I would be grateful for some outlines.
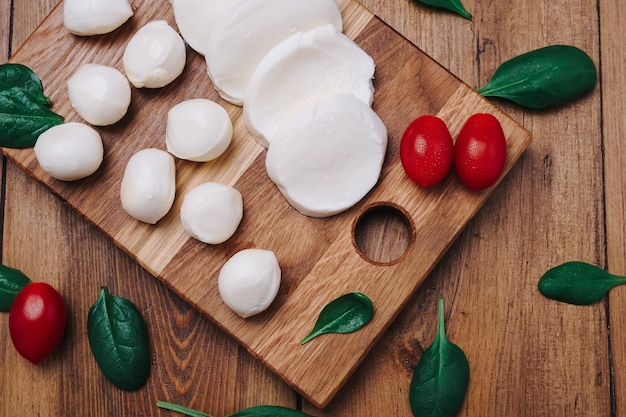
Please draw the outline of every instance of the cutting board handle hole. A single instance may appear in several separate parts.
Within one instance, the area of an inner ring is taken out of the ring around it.
[[[359,254],[368,261],[375,264],[389,265],[397,263],[402,260],[415,239],[415,228],[407,212],[393,203],[385,202],[370,205],[363,209],[353,224],[353,243]]]

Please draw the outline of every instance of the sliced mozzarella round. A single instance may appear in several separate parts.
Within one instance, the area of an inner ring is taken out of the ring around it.
[[[128,0],[64,0],[63,11],[64,25],[69,32],[81,36],[86,36],[102,34],[111,32],[123,24],[134,14]]]
[[[84,178],[94,173],[100,166],[103,160],[103,145],[100,134],[94,129],[88,125],[76,122],[69,122],[51,127],[40,135],[34,146],[34,150],[36,158],[43,170],[55,179],[66,181],[72,181]]]
[[[118,70],[109,66],[98,64],[87,64],[80,67],[67,81],[68,95],[71,105],[82,118],[89,123],[96,126],[104,126],[116,123],[126,114],[131,101],[131,89],[127,78]]]
[[[126,46],[123,56],[123,67],[130,82],[137,88],[160,88],[172,82],[183,72],[186,61],[186,48],[183,40],[177,32],[164,20],[156,20],[148,23],[139,29],[131,38]]]
[[[179,30],[182,36],[192,49],[204,56],[207,47],[209,38],[212,31],[223,13],[234,4],[234,0],[177,0],[172,3],[175,20]]]
[[[211,182],[207,182],[195,187],[186,193],[180,211],[181,222],[184,228],[192,237],[204,243],[213,244],[218,244],[227,240],[236,232],[243,215],[243,203],[242,196],[239,191],[227,185]]]
[[[372,58],[350,39],[338,31],[330,24],[305,32],[297,33],[275,47],[261,60],[250,80],[244,102],[244,118],[247,129],[260,144],[267,147],[280,127],[296,113],[312,103],[338,93],[350,93],[368,105],[372,103],[374,90],[372,82],[375,70],[375,64]]]
[[[221,269],[218,278],[218,288],[224,303],[241,317],[246,318],[266,310],[273,301],[278,293],[281,280],[281,271],[276,256],[272,251],[260,249],[243,249],[228,259]]]
[[[242,105],[248,80],[259,62],[270,49],[291,35],[300,31],[306,31],[321,25],[332,24],[340,31],[342,30],[342,19],[336,0],[245,0],[236,3],[222,15],[210,36],[205,56],[209,75],[216,89],[225,100],[237,105]]]
[[[323,101],[313,103],[291,118],[275,136],[267,152],[266,159],[266,167],[269,176],[292,206],[305,215],[313,217],[327,217],[341,212],[351,207],[363,198],[377,183],[386,152],[387,140],[387,129],[375,112],[364,102],[349,94],[336,94]]]
[[[155,224],[168,213],[172,206],[175,196],[175,165],[174,158],[165,151],[153,148],[148,148],[136,152],[128,161],[121,184],[120,195],[123,209],[131,216],[145,223]]]
[[[207,99],[190,99],[177,104],[168,113],[166,128],[166,140],[167,150],[178,158],[199,162],[204,162],[212,160],[218,157],[229,147],[233,134],[233,126],[230,117],[225,109],[217,103]]]

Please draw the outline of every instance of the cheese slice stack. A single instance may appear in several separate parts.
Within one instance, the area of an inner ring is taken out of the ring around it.
[[[375,63],[369,55],[342,33],[343,21],[336,0],[221,0],[206,0],[214,11],[204,36],[210,31],[207,39],[189,39],[188,43],[198,45],[197,50],[205,55],[208,74],[221,97],[233,104],[243,106],[244,120],[249,133],[263,146],[268,148],[266,162],[268,174],[289,203],[302,214],[313,217],[326,217],[340,213],[354,206],[375,186],[380,175],[387,148],[387,129],[373,109]],[[174,0],[175,9],[186,4],[201,4],[201,0]]]

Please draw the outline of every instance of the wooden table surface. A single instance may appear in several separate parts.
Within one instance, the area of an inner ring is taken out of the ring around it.
[[[0,416],[129,416],[174,415],[155,406],[157,400],[172,401],[220,417],[252,405],[277,404],[299,409],[316,416],[411,416],[407,392],[413,368],[435,335],[437,295],[445,296],[448,337],[467,353],[472,377],[461,416],[626,416],[626,287],[615,287],[603,301],[585,308],[547,300],[537,292],[537,281],[546,270],[568,260],[582,260],[626,276],[626,198],[623,111],[626,55],[620,28],[626,14],[620,0],[574,0],[500,2],[467,0],[463,3],[475,15],[472,21],[407,0],[361,0],[364,5],[470,86],[482,86],[501,62],[526,51],[553,44],[570,44],[585,50],[595,61],[601,77],[593,93],[571,105],[545,112],[529,111],[499,100],[497,104],[533,134],[534,139],[527,151],[471,222],[335,399],[323,411],[311,406],[243,348],[135,263],[94,227],[5,158],[2,163],[2,263],[20,269],[35,280],[50,282],[64,295],[69,309],[69,323],[60,348],[37,367],[18,356],[10,341],[7,314],[0,314]],[[135,302],[149,324],[152,350],[151,376],[144,389],[130,393],[117,389],[103,377],[91,355],[86,336],[86,317],[101,285]],[[54,0],[0,0],[0,63],[6,62],[58,2]],[[387,239],[397,227],[383,219],[364,236],[371,251],[392,251]]]

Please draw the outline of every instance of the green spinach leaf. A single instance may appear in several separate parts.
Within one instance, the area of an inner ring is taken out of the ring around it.
[[[58,125],[64,122],[64,118],[50,110],[44,105],[38,101],[28,92],[19,87],[14,86],[6,89],[0,90],[0,146],[4,147],[19,148],[32,147],[41,133],[53,126]]]
[[[545,297],[575,305],[588,305],[596,302],[603,298],[609,291],[612,288],[618,285],[626,283],[626,277],[611,274],[600,268],[584,262],[576,261],[570,261],[557,266],[547,271],[540,279],[538,285],[538,289]]]
[[[24,273],[19,270],[0,264],[0,311],[9,312],[15,298],[21,289],[31,282],[30,278],[25,275]]]
[[[472,16],[465,8],[460,0],[417,0],[422,3],[433,7],[446,9],[456,13],[463,17],[472,20]]]
[[[24,65],[16,63],[8,63],[0,65],[0,90],[5,90],[14,87],[18,87],[32,95],[33,99],[45,105],[50,105],[50,99],[43,94],[43,87],[40,79],[30,68]]]
[[[500,65],[489,82],[476,91],[486,97],[502,97],[527,108],[544,109],[560,106],[588,94],[594,87],[597,79],[596,68],[591,58],[583,51],[573,46],[565,45],[553,45],[531,51],[513,58]]]
[[[271,405],[263,405],[246,408],[227,417],[313,417],[308,414],[292,409],[286,407]],[[178,412],[191,417],[212,417],[209,415],[183,406],[161,401],[157,401],[157,405],[158,407]]]
[[[322,334],[331,333],[350,333],[360,329],[370,321],[374,313],[372,301],[364,294],[357,292],[352,292],[341,296],[327,304],[322,310],[313,328],[310,332],[301,342],[303,344]]]
[[[90,347],[96,361],[106,377],[119,388],[130,391],[138,389],[144,385],[149,375],[151,361],[147,328],[141,315],[133,303],[125,298],[110,295],[106,287],[102,287],[98,299],[88,312],[88,336]]]
[[[452,417],[457,415],[464,401],[469,382],[469,365],[465,354],[459,347],[448,340],[445,333],[444,300],[441,296],[438,301],[438,326],[435,340],[423,353],[414,371],[409,390],[409,400],[412,412],[415,417]]]

